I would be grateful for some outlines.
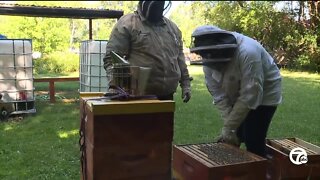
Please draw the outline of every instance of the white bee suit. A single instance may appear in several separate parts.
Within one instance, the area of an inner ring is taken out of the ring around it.
[[[282,100],[281,89],[281,83],[282,79],[278,68],[273,59],[265,49],[256,41],[251,38],[235,32],[232,32],[236,39],[238,44],[238,47],[231,61],[226,63],[220,67],[216,67],[215,65],[209,66],[203,66],[207,88],[213,97],[213,101],[214,103],[220,111],[225,124],[223,125],[235,130],[245,118],[250,109],[255,109],[261,105],[276,105],[280,104]]]

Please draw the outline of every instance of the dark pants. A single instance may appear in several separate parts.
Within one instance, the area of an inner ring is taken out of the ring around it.
[[[238,127],[237,135],[241,142],[244,142],[248,151],[263,157],[266,157],[266,148],[265,141],[267,134],[268,128],[274,114],[277,108],[277,106],[259,106],[258,108],[249,112],[246,118],[239,128]]]

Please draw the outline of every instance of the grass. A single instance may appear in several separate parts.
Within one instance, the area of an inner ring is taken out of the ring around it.
[[[64,104],[58,103],[53,105],[43,102],[39,102],[37,105],[37,114],[27,118],[22,121],[9,122],[1,124],[0,143],[0,164],[1,168],[0,173],[0,179],[16,180],[25,179],[32,179],[36,180],[41,179],[63,179],[67,180],[74,179],[79,179],[79,154],[77,141],[78,139],[78,128],[79,111],[76,104]]]
[[[0,179],[9,180],[32,179],[30,180],[46,179],[61,180],[80,179],[80,156],[78,142],[79,137],[78,133],[79,125],[79,105],[78,101],[69,103],[65,103],[59,100],[54,104],[50,104],[47,100],[37,99],[36,104],[37,114],[26,117],[22,120],[9,121],[0,123]],[[270,138],[297,137],[320,146],[320,123],[319,119],[320,113],[320,74],[301,73],[282,70],[283,80],[283,103],[279,106],[271,124],[268,136]],[[212,104],[212,99],[205,86],[201,67],[197,66],[189,66],[190,73],[194,79],[192,82],[192,98],[187,104],[183,103],[180,97],[180,88],[175,95],[176,106],[175,121],[174,144],[180,144],[210,142],[218,134],[222,124],[216,109]],[[66,83],[56,83],[56,90],[57,94],[73,99],[78,99],[78,94],[79,82],[68,82]],[[48,83],[35,83],[36,93],[48,90]]]
[[[283,77],[283,103],[278,108],[270,126],[268,134],[268,138],[298,137],[315,144],[320,145],[320,123],[319,119],[320,113],[320,75],[316,74],[293,72],[282,70],[281,73]],[[212,141],[219,132],[222,125],[218,112],[212,103],[212,99],[205,86],[201,67],[192,67],[191,65],[190,72],[194,78],[192,85],[192,98],[188,104],[184,104],[176,97],[177,102],[175,118],[175,133],[174,142],[178,144],[205,142]]]

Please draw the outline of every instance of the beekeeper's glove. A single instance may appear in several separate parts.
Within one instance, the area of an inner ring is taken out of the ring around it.
[[[181,97],[184,103],[186,103],[190,100],[191,96],[191,88],[190,87],[188,88],[183,88],[182,91],[182,97]]]
[[[194,79],[190,77],[187,78],[179,81],[180,83],[180,84],[182,90],[181,97],[184,103],[186,103],[190,100],[191,96],[191,81]]]
[[[240,142],[236,134],[236,131],[227,129],[228,128],[222,128],[221,134],[215,139],[215,142],[222,142],[226,143],[236,146],[240,147],[238,146],[240,146]]]
[[[243,102],[239,101],[237,101],[234,105],[230,113],[224,122],[224,123],[221,134],[222,136],[222,141],[233,145],[239,146],[240,144],[240,142],[237,136],[237,130],[243,121],[244,121],[250,110]]]

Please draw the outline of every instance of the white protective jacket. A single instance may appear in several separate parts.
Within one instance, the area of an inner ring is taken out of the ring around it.
[[[229,113],[232,111],[239,111],[232,114],[242,114],[242,117],[233,117],[232,119],[240,118],[234,121],[242,122],[250,109],[255,109],[261,105],[275,106],[282,102],[281,87],[281,83],[282,79],[278,68],[270,54],[264,49],[260,43],[253,39],[244,35],[235,32],[231,32],[236,38],[238,46],[233,59],[222,68],[216,68],[213,66],[203,66],[207,88],[213,97],[213,102],[221,112],[224,121],[226,117],[230,118]],[[243,104],[244,108],[232,109],[232,107],[236,104]],[[237,126],[240,124],[236,122]]]

